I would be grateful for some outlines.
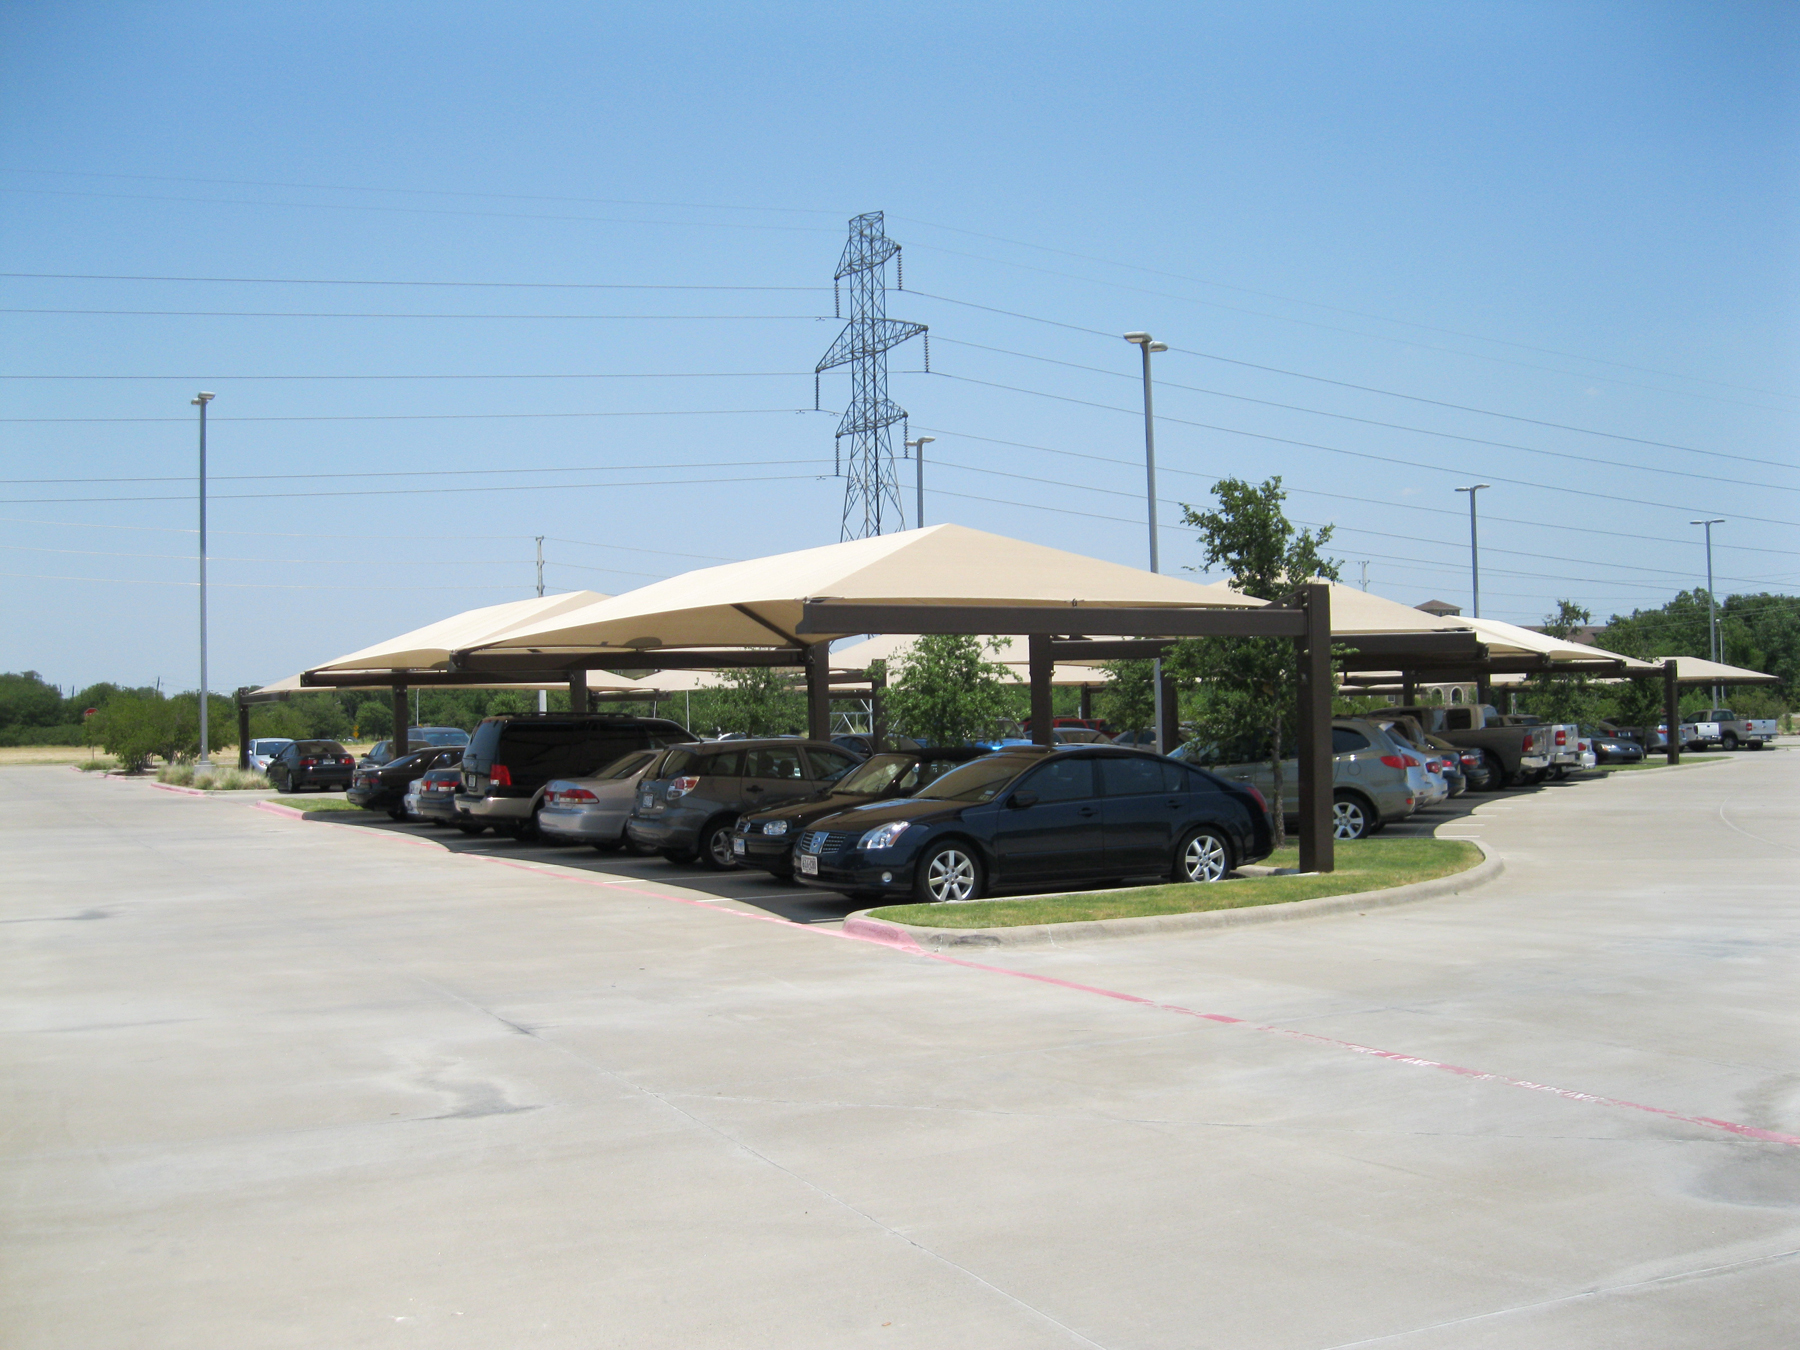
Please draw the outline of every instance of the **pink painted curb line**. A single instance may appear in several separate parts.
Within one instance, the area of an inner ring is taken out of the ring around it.
[[[661,892],[636,881],[608,881],[575,875],[537,864],[469,853],[452,853],[433,841],[381,831],[381,836],[418,846],[442,849],[447,855],[477,863],[491,863],[553,879],[610,890],[624,891],[733,917],[769,923],[815,935],[865,943],[980,972],[1007,976],[1141,1006],[1148,1009],[1254,1030],[1413,1067],[1434,1069],[1478,1081],[1487,1081],[1576,1101],[1645,1113],[1676,1122],[1723,1131],[1748,1139],[1800,1147],[1800,1137],[1716,1118],[1685,1115],[1670,1109],[1544,1084],[1283,1027],[1256,1024],[1235,1016],[1204,1012],[1135,995],[1040,974],[981,963],[922,949],[909,935],[897,927],[868,919],[846,921],[841,932],[817,928],[769,914],[751,914],[719,904]],[[259,809],[300,819],[305,813],[267,800],[252,804]]]

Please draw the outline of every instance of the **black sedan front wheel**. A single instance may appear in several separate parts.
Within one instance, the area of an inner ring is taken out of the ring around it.
[[[1231,855],[1229,845],[1222,835],[1210,828],[1201,828],[1187,835],[1177,855],[1172,877],[1176,882],[1209,883],[1223,879],[1231,869]]]
[[[286,774],[274,783],[278,792],[284,795],[291,795],[296,791],[291,773]]]
[[[968,847],[956,840],[934,847],[918,860],[914,884],[915,896],[920,903],[942,903],[968,901],[981,898],[984,880],[982,862]]]

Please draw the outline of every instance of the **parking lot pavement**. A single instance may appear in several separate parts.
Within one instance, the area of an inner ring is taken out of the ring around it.
[[[954,960],[898,952],[689,894],[693,873],[610,877],[511,857],[512,866],[373,830],[322,827],[228,801],[109,789],[60,770],[6,770],[0,831],[0,1062],[8,1087],[1,1195],[11,1240],[0,1318],[8,1347],[553,1347],[1038,1346],[1294,1348],[1767,1347],[1789,1343],[1800,1287],[1800,1145],[1800,1077],[1796,1073],[1800,755],[1765,752],[1697,773],[1639,774],[1484,800],[1447,833],[1477,832],[1506,859],[1506,875],[1469,896],[1313,921]]]

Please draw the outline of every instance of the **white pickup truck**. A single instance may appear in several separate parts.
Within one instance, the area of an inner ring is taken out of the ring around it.
[[[1728,751],[1735,750],[1741,745],[1758,750],[1774,740],[1779,726],[1775,719],[1759,719],[1739,718],[1730,709],[1711,709],[1702,713],[1691,722],[1684,723],[1681,728],[1683,745],[1688,749],[1699,750],[1716,746]]]

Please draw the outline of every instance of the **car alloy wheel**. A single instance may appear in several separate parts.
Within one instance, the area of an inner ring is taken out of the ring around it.
[[[979,866],[973,857],[956,847],[945,847],[934,852],[923,864],[923,886],[930,903],[946,903],[967,901],[977,897],[979,885]]]
[[[732,849],[732,821],[722,821],[709,826],[702,838],[700,857],[704,865],[712,870],[722,871],[734,869],[739,865]]]
[[[1337,840],[1358,840],[1369,834],[1369,822],[1366,810],[1360,801],[1349,798],[1338,798],[1333,805],[1333,837]]]
[[[1182,851],[1178,865],[1180,879],[1194,883],[1211,883],[1223,879],[1230,870],[1230,855],[1225,841],[1209,830],[1201,830],[1189,837]]]

